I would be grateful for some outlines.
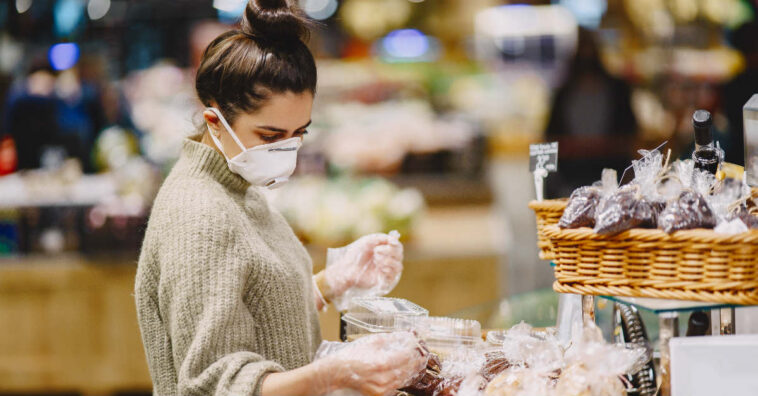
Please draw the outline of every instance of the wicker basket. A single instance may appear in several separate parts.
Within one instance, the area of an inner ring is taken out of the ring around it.
[[[670,235],[659,230],[633,229],[611,237],[597,235],[589,228],[562,230],[556,225],[547,225],[542,231],[550,240],[554,261],[556,265],[554,289],[559,292],[589,295],[606,295],[690,300],[732,304],[758,304],[758,230],[735,235],[718,234],[711,230],[696,230],[680,231]]]
[[[534,201],[529,202],[529,208],[535,211],[537,223],[538,247],[540,249],[539,258],[545,260],[553,260],[553,255],[551,249],[550,239],[544,233],[545,228],[550,225],[554,225],[558,224],[559,220],[563,213],[568,201],[567,199],[558,199],[556,200]]]

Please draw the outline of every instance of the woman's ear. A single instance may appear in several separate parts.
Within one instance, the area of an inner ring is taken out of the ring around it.
[[[210,126],[211,132],[217,137],[220,135],[221,125],[218,115],[214,112],[206,109],[203,113],[203,117],[206,123]]]

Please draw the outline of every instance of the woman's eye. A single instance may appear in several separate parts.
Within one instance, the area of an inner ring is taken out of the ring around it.
[[[294,133],[294,136],[302,136],[308,134],[308,131],[306,130],[300,130],[302,131],[298,131]]]
[[[262,138],[261,139],[267,142],[272,142],[278,140],[280,136],[278,135],[258,135]]]

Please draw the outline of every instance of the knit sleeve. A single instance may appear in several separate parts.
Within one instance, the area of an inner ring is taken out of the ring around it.
[[[260,290],[253,293],[250,279],[257,279],[254,273],[256,256],[233,228],[233,219],[224,218],[227,213],[218,209],[198,208],[197,212],[173,219],[170,233],[162,235],[163,245],[160,254],[161,277],[159,288],[161,307],[171,341],[172,353],[177,376],[179,395],[259,395],[262,379],[269,373],[283,370],[282,366],[261,356],[256,350],[256,320],[245,302],[251,294],[259,295]]]

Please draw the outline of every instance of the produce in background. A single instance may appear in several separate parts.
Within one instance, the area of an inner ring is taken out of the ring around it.
[[[357,179],[348,178],[330,179],[314,176],[304,176],[292,180],[285,186],[268,194],[271,203],[288,221],[299,237],[306,242],[327,246],[340,246],[368,234],[396,230],[405,237],[412,233],[413,224],[423,212],[425,205],[423,197],[418,190],[410,188],[401,189],[384,179],[379,178]]]
[[[428,102],[406,100],[373,104],[349,103],[328,105],[318,110],[327,133],[322,143],[322,149],[330,163],[337,168],[367,173],[390,173],[399,170],[403,160],[409,154],[425,154],[448,150],[454,151],[465,148],[476,136],[474,125],[462,118],[437,116]]]
[[[159,63],[147,69],[130,74],[124,82],[125,93],[131,108],[131,117],[138,130],[143,133],[140,143],[145,156],[154,163],[168,166],[178,158],[183,140],[197,129],[194,120],[200,113],[201,108],[194,89],[194,78],[190,73],[169,63]]]

